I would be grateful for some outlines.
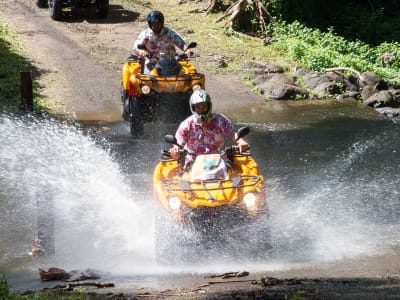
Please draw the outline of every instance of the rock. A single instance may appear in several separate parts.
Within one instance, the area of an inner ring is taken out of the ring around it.
[[[352,92],[343,93],[343,94],[337,96],[336,99],[339,100],[355,100],[359,99],[360,95],[360,92],[356,92],[352,91]]]
[[[317,86],[317,87],[313,89],[313,93],[317,95],[321,98],[324,97],[328,97],[332,95],[336,95],[341,93],[342,92],[341,88],[337,83],[333,82],[322,82],[322,83]]]
[[[400,102],[399,97],[400,91],[398,90],[383,90],[385,91],[380,91],[376,93],[375,93],[366,99],[363,103],[364,104],[369,106],[378,107],[393,107],[395,108],[400,107]]]
[[[399,124],[400,124],[400,108],[385,107],[381,107],[376,109],[377,112],[392,120],[394,123]]]
[[[70,274],[64,270],[59,268],[51,267],[53,268],[49,268],[48,271],[42,270],[44,269],[39,269],[39,274],[42,281],[62,280],[66,280],[70,278]]]
[[[366,85],[368,86],[364,86],[361,92],[361,97],[363,101],[364,99],[364,101],[370,97],[375,93],[378,91],[376,90],[375,86]]]

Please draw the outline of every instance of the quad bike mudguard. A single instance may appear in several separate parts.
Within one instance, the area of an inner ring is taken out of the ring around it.
[[[156,167],[153,176],[154,192],[155,198],[176,221],[182,221],[185,214],[198,208],[232,207],[237,206],[248,217],[256,216],[259,211],[265,209],[265,180],[250,152],[240,153],[235,145],[227,148],[220,154],[212,154],[198,155],[190,168],[186,167],[184,162],[187,151],[181,148],[179,159],[171,159],[169,153],[164,151],[159,162]],[[249,128],[243,127],[237,133],[238,139],[244,136],[249,132]],[[178,145],[174,136],[166,136],[166,141]],[[221,162],[225,168],[224,172],[220,172]]]
[[[265,188],[264,177],[260,174],[258,165],[249,153],[247,154],[237,154],[233,156],[233,162],[232,166],[228,171],[228,179],[222,179],[199,181],[191,181],[189,176],[182,173],[181,166],[177,160],[170,160],[160,161],[156,167],[153,178],[155,198],[177,223],[186,219],[185,215],[198,208],[212,208],[224,206],[231,207],[237,206],[243,213],[247,217],[251,218],[256,216],[258,212],[265,209]],[[251,193],[254,197],[255,203],[251,209],[247,209],[243,200],[245,196]],[[181,202],[181,206],[178,210],[170,206],[170,201],[172,198],[177,199]]]

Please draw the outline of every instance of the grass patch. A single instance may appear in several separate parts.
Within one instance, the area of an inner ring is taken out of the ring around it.
[[[20,88],[21,81],[20,76],[20,71],[28,71],[32,72],[32,78],[34,110],[45,112],[53,112],[62,111],[64,104],[60,103],[51,103],[39,95],[39,87],[40,77],[42,72],[32,64],[32,63],[27,57],[26,51],[18,37],[9,27],[7,23],[0,21],[0,58],[1,62],[0,75],[0,112],[11,113],[18,112],[21,101]]]
[[[311,70],[323,72],[326,68],[337,67],[349,67],[361,72],[370,71],[374,72],[384,78],[390,79],[395,82],[400,82],[400,43],[396,42],[390,43],[385,42],[376,46],[371,46],[366,43],[359,41],[349,41],[338,35],[331,29],[327,32],[322,32],[317,29],[310,29],[296,21],[290,24],[283,23],[277,23],[271,27],[271,33],[278,41],[270,46],[281,53],[286,53],[287,60],[298,62],[306,68]],[[386,66],[382,66],[382,53],[389,52],[393,54],[393,58],[388,62]]]
[[[40,292],[33,293],[25,295],[18,293],[10,293],[10,287],[7,280],[4,275],[0,275],[0,300],[55,300],[53,299],[62,300],[86,300],[90,299],[93,300],[98,299],[102,299],[100,294],[99,297],[93,296],[93,297],[88,295],[85,290],[72,292],[70,291],[52,290]]]
[[[2,67],[0,70],[0,111],[15,112],[20,104],[20,71],[32,70],[30,62],[25,58],[23,49],[17,37],[9,28],[6,23],[0,23],[0,56]]]

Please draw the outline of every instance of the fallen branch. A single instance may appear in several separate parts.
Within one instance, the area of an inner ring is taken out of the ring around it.
[[[334,68],[329,68],[325,70],[325,72],[329,72],[344,71],[348,71],[352,72],[357,75],[360,80],[363,78],[362,74],[358,71],[352,68],[346,67],[336,67]]]
[[[236,283],[240,283],[249,282],[253,283],[255,281],[253,280],[248,279],[246,280],[238,280],[222,281],[212,281],[208,282],[208,285],[219,284]]]
[[[216,274],[205,276],[205,278],[215,278],[219,277],[223,279],[235,277],[241,277],[248,276],[249,274],[249,272],[245,271],[241,271],[239,272],[229,272],[218,274]]]
[[[44,290],[49,289],[54,289],[71,290],[76,287],[79,286],[94,286],[98,288],[103,288],[114,287],[115,285],[114,283],[110,282],[70,282],[70,283],[63,285],[58,285],[54,287],[50,288],[47,288]]]

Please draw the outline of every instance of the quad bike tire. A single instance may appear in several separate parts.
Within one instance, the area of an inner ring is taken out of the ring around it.
[[[142,115],[142,110],[141,105],[136,97],[130,95],[129,100],[129,112],[130,132],[132,136],[132,137],[137,138],[142,137],[144,134],[144,127],[141,115]]]
[[[37,1],[36,3],[39,8],[47,8],[48,6],[48,1],[46,0],[37,0]]]
[[[121,116],[124,121],[129,121],[129,114],[130,116],[129,107],[129,91],[125,89],[121,86]]]
[[[62,0],[49,0],[48,4],[49,8],[49,12],[50,16],[53,20],[60,20],[62,16],[62,7],[63,5]]]
[[[96,0],[96,16],[99,18],[104,18],[108,15],[109,9],[109,0]]]

